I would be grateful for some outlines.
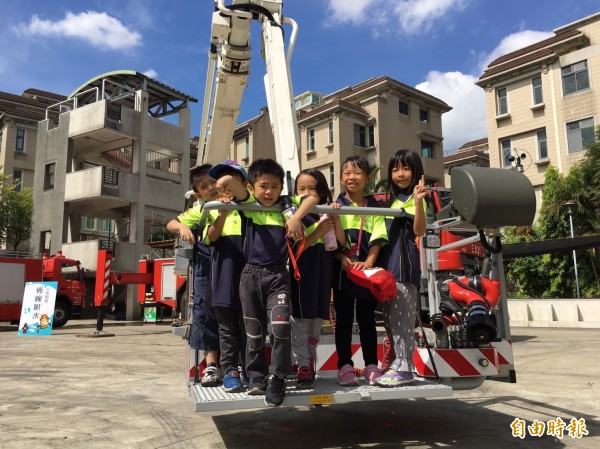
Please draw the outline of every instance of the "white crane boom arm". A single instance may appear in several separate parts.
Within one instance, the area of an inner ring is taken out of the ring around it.
[[[292,20],[281,15],[282,0],[234,0],[231,6],[225,6],[224,0],[215,0],[216,10],[213,14],[211,36],[211,46],[204,98],[202,121],[200,133],[198,164],[207,162],[218,163],[230,157],[230,151],[244,90],[247,85],[251,55],[250,42],[250,26],[253,18],[261,22],[262,34],[262,54],[266,64],[265,87],[270,119],[274,137],[277,161],[281,164],[287,174],[286,181],[289,190],[291,179],[296,177],[299,171],[298,154],[299,143],[296,116],[289,65],[297,31],[297,24]],[[292,30],[289,48],[286,55],[282,23],[291,24]]]

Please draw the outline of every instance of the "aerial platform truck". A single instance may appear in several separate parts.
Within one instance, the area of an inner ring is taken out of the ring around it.
[[[421,316],[414,360],[419,380],[414,385],[387,389],[373,386],[341,387],[336,384],[337,360],[332,335],[323,335],[317,350],[317,379],[312,390],[295,390],[293,381],[289,380],[284,406],[320,405],[388,399],[449,396],[453,389],[475,388],[487,379],[516,382],[501,252],[500,226],[531,225],[535,211],[535,195],[528,179],[516,171],[473,167],[465,167],[452,170],[452,194],[433,189],[432,197],[437,209],[428,221],[426,234],[421,240],[422,285]],[[285,170],[287,190],[291,192],[294,177],[299,173],[297,124],[289,65],[298,29],[296,22],[282,15],[282,2],[278,0],[235,0],[228,6],[221,0],[216,0],[212,21],[211,40],[199,146],[199,163],[218,163],[227,159],[249,70],[251,21],[258,20],[262,29],[262,54],[266,64],[265,88],[275,142],[277,160]],[[244,409],[265,407],[263,399],[240,393],[227,393],[220,387],[203,388],[197,380],[203,363],[201,352],[188,348],[188,383],[197,411]],[[332,214],[357,213],[390,216],[397,213],[385,208],[341,208],[337,210],[316,205],[314,212]],[[204,204],[204,210],[235,208],[242,210],[261,206],[211,203]],[[360,367],[362,362],[358,337],[353,344],[355,366]],[[292,27],[286,52],[283,34],[284,24]],[[181,328],[174,328],[175,333],[181,333]]]

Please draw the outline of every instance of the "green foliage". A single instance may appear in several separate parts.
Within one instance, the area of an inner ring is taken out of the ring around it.
[[[29,188],[24,188],[20,191],[17,190],[16,186],[9,176],[3,175],[1,180],[0,193],[0,243],[11,246],[13,250],[18,250],[19,245],[29,239],[31,230],[32,201],[32,190]]]
[[[378,193],[386,191],[387,187],[388,179],[381,179],[377,182],[377,177],[381,170],[381,167],[376,166],[371,169],[369,180],[365,187],[365,193],[370,194]]]
[[[543,194],[543,199],[537,222],[530,228],[510,228],[505,230],[505,242],[509,243],[570,237],[570,222],[565,203],[572,200],[575,204],[576,210],[572,217],[575,236],[594,235],[600,233],[600,157],[600,127],[596,133],[596,142],[587,149],[584,158],[578,163],[573,165],[566,176],[562,175],[551,165],[546,172]],[[507,285],[511,296],[547,298],[576,297],[575,272],[572,251],[520,258],[507,261],[506,266]],[[577,250],[577,262],[581,297],[600,297],[600,255],[597,249]]]

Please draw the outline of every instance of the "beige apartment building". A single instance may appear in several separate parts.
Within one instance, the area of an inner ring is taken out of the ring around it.
[[[324,174],[335,198],[341,191],[339,183],[341,164],[347,157],[358,155],[366,158],[371,166],[382,167],[378,179],[387,177],[387,163],[397,149],[408,148],[417,151],[422,157],[428,184],[444,183],[443,154],[442,114],[452,109],[448,104],[437,98],[388,77],[383,76],[370,79],[362,83],[344,88],[327,95],[314,92],[305,92],[295,98],[300,139],[300,169],[316,168]],[[267,110],[263,110],[260,115],[236,127],[231,150],[231,157],[248,165],[255,159],[262,157],[274,157],[275,151]]]
[[[472,141],[466,143],[461,146],[456,153],[444,157],[445,187],[451,187],[451,173],[453,168],[466,166],[485,167],[490,167],[489,156],[489,147],[487,138],[483,138]]]
[[[594,142],[594,132],[600,112],[600,12],[561,27],[554,30],[554,36],[500,57],[490,63],[476,84],[485,90],[490,162],[491,167],[516,167],[520,162],[522,171],[531,181],[535,188],[538,209],[541,204],[541,197],[545,174],[549,166],[554,166],[565,175],[571,166],[584,156],[586,147]]]
[[[22,188],[33,187],[38,121],[44,120],[46,109],[49,105],[65,100],[64,96],[36,89],[28,89],[20,95],[4,92],[0,92],[0,173],[11,178],[16,188],[19,192]],[[19,246],[18,251],[29,251],[29,241],[24,241]],[[4,244],[0,249],[6,249]]]

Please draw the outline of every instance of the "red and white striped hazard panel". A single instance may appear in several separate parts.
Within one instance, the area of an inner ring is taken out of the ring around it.
[[[493,348],[438,349],[431,349],[431,356],[429,352],[426,348],[418,348],[415,353],[413,359],[417,373],[424,377],[435,377],[435,373],[433,368],[432,357],[440,377],[460,377],[483,376],[493,376],[498,374],[498,368],[499,364],[497,351]]]

